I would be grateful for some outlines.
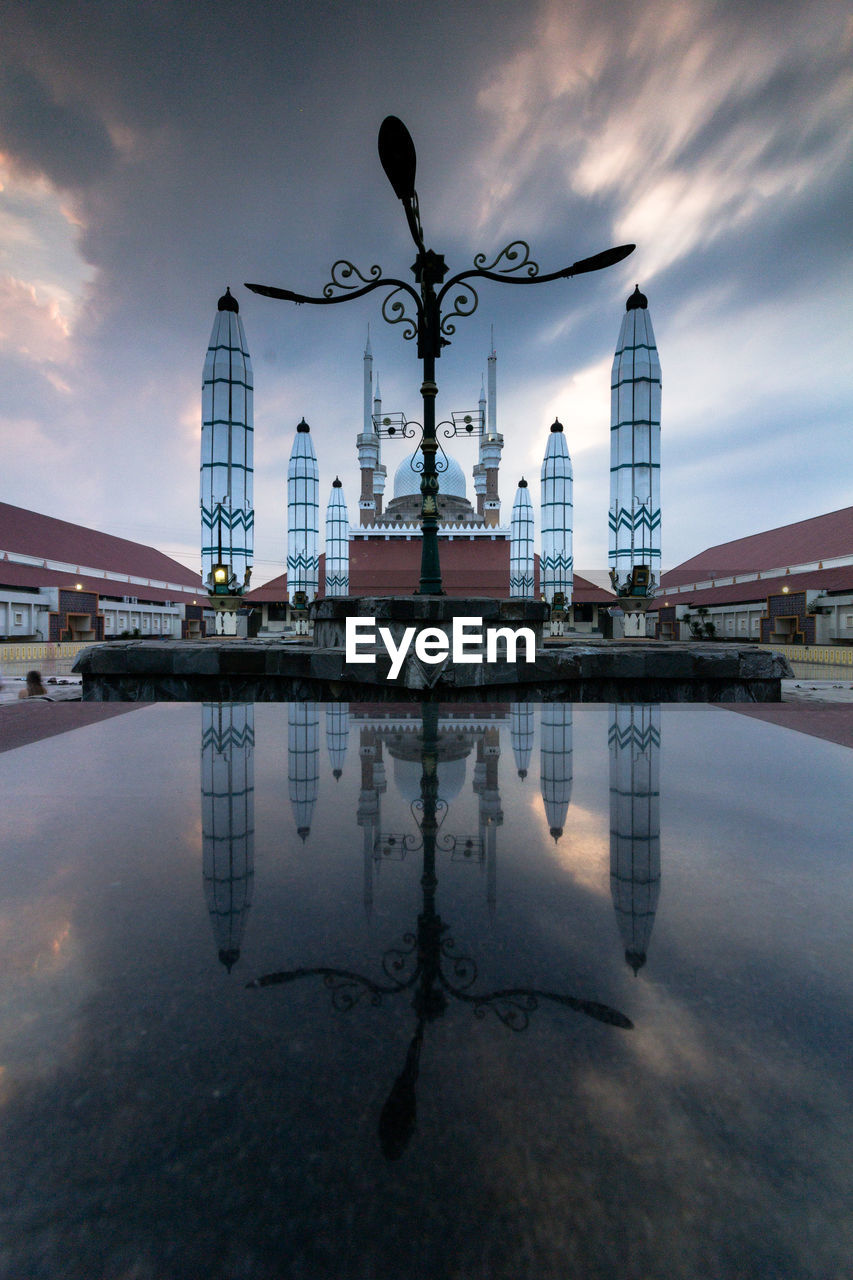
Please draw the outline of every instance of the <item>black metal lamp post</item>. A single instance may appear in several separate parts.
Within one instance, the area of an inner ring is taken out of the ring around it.
[[[331,280],[325,285],[322,297],[309,296],[280,288],[247,283],[245,287],[261,295],[299,303],[328,304],[349,301],[381,288],[392,286],[382,305],[382,315],[390,323],[403,323],[405,339],[417,338],[417,350],[423,366],[421,392],[424,408],[421,485],[422,566],[418,594],[443,595],[438,552],[438,481],[435,406],[436,397],[435,362],[455,331],[454,316],[471,316],[480,301],[471,281],[477,278],[512,284],[540,284],[613,266],[633,252],[634,244],[615,247],[561,269],[540,275],[538,264],[531,259],[529,246],[523,241],[510,242],[490,264],[483,253],[474,257],[474,269],[457,273],[444,284],[447,268],[443,255],[425,247],[415,186],[416,151],[407,127],[397,117],[388,116],[380,127],[378,142],[381,164],[405,210],[407,223],[418,252],[412,270],[418,290],[402,280],[383,276],[379,265],[371,266],[366,277],[347,259],[333,263]],[[407,312],[404,294],[412,300],[414,315]],[[448,301],[449,313],[442,318],[442,305]]]

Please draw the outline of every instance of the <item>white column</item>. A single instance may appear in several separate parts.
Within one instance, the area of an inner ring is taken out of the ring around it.
[[[326,513],[325,532],[325,595],[330,596],[347,596],[349,589],[349,520],[341,482],[337,476],[332,486]]]
[[[532,598],[534,593],[534,518],[526,480],[522,478],[519,482],[513,507],[511,521],[510,564],[510,596],[517,598]]]
[[[612,707],[609,734],[610,766],[610,824],[611,894],[627,962],[636,973],[645,964],[659,897],[661,880],[659,797],[660,706],[623,704]]]
[[[253,561],[253,372],[237,302],[227,288],[218,305],[203,369],[200,486],[202,578],[209,589],[213,587],[212,570],[215,563],[222,563],[229,569],[226,585],[231,593],[247,590]]]
[[[661,371],[646,297],[636,288],[627,303],[612,368],[611,389],[611,480],[609,522],[609,564],[614,587],[621,596],[652,597],[661,575],[660,437]]]

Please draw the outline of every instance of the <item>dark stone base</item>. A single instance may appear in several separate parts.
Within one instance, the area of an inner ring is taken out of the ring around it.
[[[682,702],[779,702],[782,680],[793,674],[783,656],[752,647],[697,642],[571,640],[537,649],[535,662],[424,665],[411,653],[396,681],[387,680],[391,660],[383,653],[374,664],[346,664],[343,648],[315,648],[272,640],[209,639],[201,641],[120,641],[92,647],[79,654],[74,671],[82,674],[84,701],[405,701],[480,702],[545,701],[635,703]]]

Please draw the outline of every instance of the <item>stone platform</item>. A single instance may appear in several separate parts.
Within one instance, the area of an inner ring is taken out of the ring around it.
[[[779,702],[782,679],[792,675],[785,657],[750,646],[695,642],[567,639],[538,646],[534,661],[453,664],[449,659],[428,666],[410,652],[396,680],[387,679],[392,659],[381,652],[375,664],[348,664],[341,645],[316,646],[265,639],[208,639],[200,641],[125,640],[90,647],[79,654],[74,670],[82,675],[84,701],[289,701],[294,700],[491,702],[532,701],[605,702]]]

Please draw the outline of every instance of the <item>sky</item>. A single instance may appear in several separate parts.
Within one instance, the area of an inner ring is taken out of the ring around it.
[[[437,365],[439,419],[476,406],[494,325],[504,520],[522,474],[538,507],[539,472],[551,421],[562,420],[574,468],[576,570],[606,569],[611,365],[625,303],[637,282],[648,298],[662,366],[662,538],[664,567],[671,567],[707,546],[852,504],[853,3],[776,0],[556,0],[410,3],[406,0],[205,0],[2,0],[0,21],[0,500],[156,546],[194,569],[199,567],[198,478],[202,365],[219,296],[229,284],[240,305],[255,374],[255,586],[284,569],[287,462],[299,418],[308,420],[320,463],[321,509],[339,473],[353,522],[360,493],[355,441],[362,413],[362,355],[368,326],[385,408],[420,420],[420,370],[413,344],[381,317],[381,292],[337,307],[300,307],[251,295],[246,280],[319,295],[337,258],[407,279],[414,252],[401,208],[379,165],[375,138],[386,114],[405,120],[418,152],[417,187],[426,240],[456,272],[522,238],[544,274],[615,244],[636,242],[634,255],[606,271],[526,289],[483,283],[477,312],[462,320]],[[469,441],[452,450],[470,477],[476,446]],[[399,443],[382,454],[391,478],[405,451]]]

